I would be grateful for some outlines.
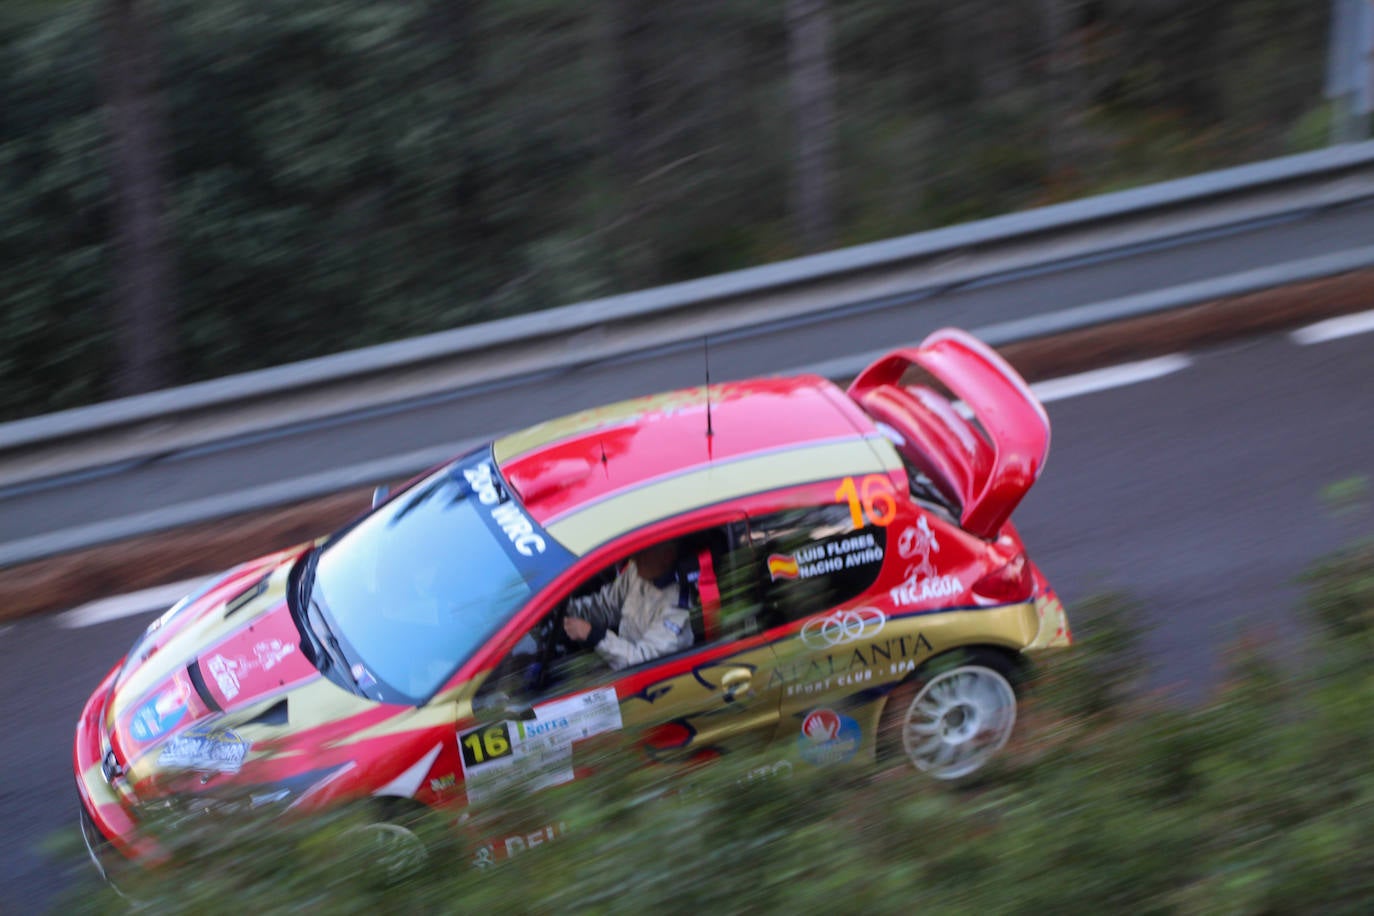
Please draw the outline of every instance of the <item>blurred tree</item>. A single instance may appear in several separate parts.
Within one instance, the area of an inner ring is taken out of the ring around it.
[[[793,217],[804,247],[810,252],[831,247],[834,241],[833,174],[835,119],[835,83],[830,60],[831,22],[826,0],[787,0],[785,10],[788,38],[789,81],[796,135]]]
[[[652,40],[651,7],[635,0],[606,0],[601,11],[601,50],[605,71],[605,152],[613,174],[608,186],[615,201],[601,228],[613,248],[617,277],[626,288],[648,286],[656,274],[658,257],[653,238],[637,231],[649,207],[645,185],[653,152],[649,121],[652,115],[655,49]]]
[[[1047,63],[1046,74],[1048,157],[1051,168],[1058,172],[1072,168],[1074,160],[1073,139],[1077,133],[1078,121],[1083,117],[1082,74],[1083,69],[1078,35],[1081,0],[1038,0]]]
[[[107,139],[100,113],[96,73],[100,32],[87,5],[66,4],[38,24],[14,27],[0,19],[0,198],[0,402],[0,412],[11,417],[71,406],[109,396],[107,385],[113,373],[107,251],[108,201]]]
[[[542,0],[4,0],[0,6],[0,416],[16,417],[108,398],[124,352],[169,350],[167,381],[193,381],[511,314],[777,260],[806,250],[869,240],[1280,153],[1319,105],[1329,5],[1301,0],[789,0],[711,0],[673,5],[607,0],[582,6]],[[152,326],[122,345],[115,337],[112,298]]]
[[[113,273],[114,328],[119,350],[119,367],[115,389],[118,394],[131,394],[161,388],[172,378],[168,363],[175,311],[175,297],[163,174],[166,155],[156,45],[155,9],[148,0],[105,0],[103,14],[105,110],[110,141],[110,167],[115,208],[115,257]]]

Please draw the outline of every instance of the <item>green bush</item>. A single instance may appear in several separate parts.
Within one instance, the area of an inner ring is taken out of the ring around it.
[[[537,793],[513,793],[501,806],[505,825],[567,822],[567,837],[482,871],[469,866],[472,846],[450,840],[421,875],[394,883],[378,872],[375,853],[349,840],[356,813],[303,823],[203,819],[172,834],[183,863],[130,884],[151,912],[456,912],[812,912],[861,909],[879,913],[1181,912],[1200,913],[1360,912],[1374,899],[1374,808],[1374,678],[1365,662],[1294,674],[1255,652],[1241,653],[1224,688],[1201,707],[1159,706],[1124,695],[1141,670],[1133,604],[1119,595],[1088,599],[1076,611],[1077,647],[1056,657],[1031,701],[1028,729],[1000,767],[975,784],[953,787],[926,782],[903,768],[815,770],[760,778],[754,760],[728,758],[685,774],[611,759],[595,778]],[[1371,549],[1362,546],[1316,566],[1308,578],[1319,656],[1369,634]],[[117,912],[124,903],[84,888],[69,901],[77,912]],[[1089,690],[1092,698],[1061,705],[1060,691]],[[472,837],[500,830],[497,821],[470,824]]]
[[[1328,666],[1366,667],[1374,649],[1374,540],[1351,547],[1316,565],[1304,578],[1309,587],[1308,618],[1323,634],[1328,651],[1325,656]]]
[[[1075,651],[1055,654],[1039,674],[1036,696],[1062,717],[1073,719],[1110,713],[1119,709],[1133,693],[1149,670],[1142,642],[1146,617],[1143,607],[1129,596],[1118,593],[1102,593],[1085,598],[1068,612],[1076,644]]]

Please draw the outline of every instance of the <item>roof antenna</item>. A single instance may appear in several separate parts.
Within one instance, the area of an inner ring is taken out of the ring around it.
[[[706,415],[707,422],[706,435],[709,439],[714,436],[712,422],[710,392],[709,355],[709,336],[703,336],[706,384],[705,393]]]

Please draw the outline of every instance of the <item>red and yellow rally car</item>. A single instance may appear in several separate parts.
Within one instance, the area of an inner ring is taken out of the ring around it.
[[[77,724],[74,761],[86,836],[98,865],[108,856],[156,860],[161,851],[138,827],[148,813],[173,804],[207,812],[229,797],[303,813],[375,797],[460,818],[515,785],[533,788],[575,780],[597,735],[614,737],[648,762],[696,762],[738,749],[764,749],[775,768],[852,766],[888,748],[934,778],[956,779],[980,769],[1006,742],[1016,720],[1016,685],[1029,654],[1070,642],[1066,615],[1007,519],[1042,470],[1050,439],[1046,413],[1024,382],[995,352],[962,331],[946,330],[873,363],[844,391],[820,377],[774,378],[691,389],[590,410],[506,436],[418,479],[342,530],[313,544],[241,565],[177,604],[154,623],[94,691]],[[664,605],[639,622],[616,617],[629,562],[656,555],[633,600]],[[546,839],[549,829],[504,838],[476,851],[480,863]],[[913,366],[945,387],[953,401],[930,384],[901,384]]]

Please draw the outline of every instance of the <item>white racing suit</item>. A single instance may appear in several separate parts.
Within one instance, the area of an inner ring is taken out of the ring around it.
[[[586,641],[614,671],[691,647],[694,640],[689,611],[679,605],[679,589],[675,580],[662,588],[640,576],[632,559],[615,580],[592,594],[569,601],[568,616],[585,618],[593,627]]]

